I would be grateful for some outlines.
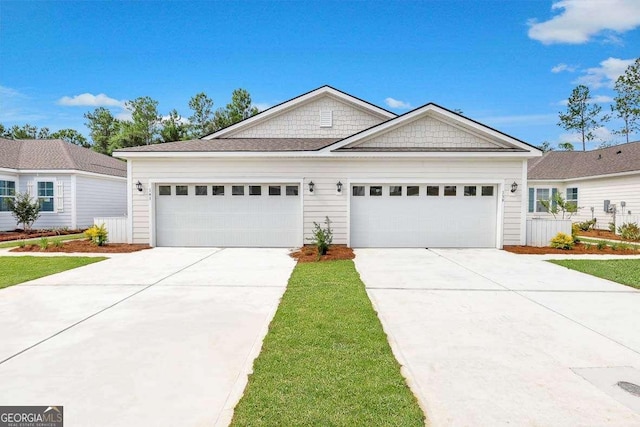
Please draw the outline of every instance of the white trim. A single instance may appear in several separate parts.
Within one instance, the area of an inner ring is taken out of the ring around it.
[[[327,86],[324,86],[268,109],[263,112],[253,116],[213,133],[202,138],[208,140],[221,137],[245,127],[250,127],[259,122],[264,121],[285,111],[306,103],[323,95],[330,95],[348,103],[355,105],[369,113],[388,119],[396,117],[398,115],[358,99]]]
[[[58,181],[56,177],[36,176],[38,177],[34,177],[33,184],[33,190],[34,194],[33,196],[35,200],[39,201],[40,196],[39,195],[38,183],[42,182],[46,183],[51,181],[53,184],[53,211],[46,211],[40,210],[40,213],[47,215],[58,214],[57,207],[58,203],[57,202],[57,183]]]
[[[431,103],[426,105],[396,118],[388,121],[346,138],[334,144],[324,148],[320,151],[333,151],[359,141],[363,141],[397,127],[404,123],[428,116],[441,116],[452,121],[451,125],[455,123],[470,129],[472,130],[464,129],[468,132],[478,132],[482,135],[487,135],[482,138],[499,145],[504,144],[527,150],[527,154],[531,157],[542,157],[542,151],[506,135],[459,115],[450,112],[441,107]]]
[[[132,161],[127,161],[127,228],[128,232],[127,239],[127,243],[132,244],[133,242],[133,186],[132,165]]]
[[[70,189],[71,195],[71,229],[77,229],[77,200],[76,202],[77,194],[77,176],[72,174],[70,178],[71,180],[71,191]]]
[[[620,177],[624,177],[632,175],[640,174],[640,170],[632,171],[616,173],[590,176],[576,178],[554,179],[532,179],[528,182],[534,183],[538,182],[542,183],[551,182],[556,182],[560,183],[567,182],[583,181],[595,179],[603,179]]]
[[[520,245],[526,245],[526,222],[528,210],[528,184],[527,180],[528,162],[525,160],[523,160],[522,167],[522,179],[520,187],[522,196],[521,197],[521,220],[520,241]]]
[[[504,211],[505,199],[504,195],[505,187],[505,182],[503,179],[502,182],[497,184],[497,200],[496,235],[496,246],[499,250],[503,248],[504,229]]]
[[[89,172],[72,169],[58,169],[60,170],[52,169],[14,169],[0,168],[0,171],[6,171],[12,173],[19,174],[40,175],[38,174],[53,175],[63,175],[72,174],[81,175],[99,178],[117,180],[124,181],[128,178],[111,175]]]

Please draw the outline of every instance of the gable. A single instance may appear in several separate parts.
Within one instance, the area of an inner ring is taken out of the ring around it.
[[[246,127],[242,127],[225,135],[224,138],[343,138],[381,123],[387,119],[329,95],[323,95],[305,103],[286,110],[276,115]]]
[[[425,149],[468,148],[472,149],[481,148],[495,149],[505,148],[503,144],[499,144],[462,128],[432,117],[426,116],[404,124],[373,136],[363,141],[350,144],[343,148],[374,148]]]

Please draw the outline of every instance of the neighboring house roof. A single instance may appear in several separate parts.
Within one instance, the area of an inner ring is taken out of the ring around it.
[[[614,174],[628,172],[640,171],[640,141],[638,141],[590,151],[552,151],[545,153],[541,158],[529,159],[528,164],[528,180],[571,179]]]
[[[10,140],[0,138],[0,167],[19,170],[75,170],[120,177],[126,177],[127,173],[126,163],[112,157],[98,153],[90,149],[78,146],[58,139],[24,140]]]
[[[338,141],[340,139],[329,138],[219,138],[209,140],[199,139],[158,144],[127,148],[126,151],[145,152],[218,152],[224,151],[239,152],[293,151],[314,151],[328,146]]]

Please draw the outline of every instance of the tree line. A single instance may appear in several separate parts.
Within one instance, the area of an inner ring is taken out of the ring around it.
[[[581,136],[582,148],[586,152],[586,143],[595,140],[594,131],[603,126],[613,118],[620,120],[621,126],[613,130],[614,134],[624,136],[628,144],[630,135],[640,131],[640,58],[637,58],[614,83],[614,90],[616,94],[610,106],[610,113],[602,114],[602,107],[595,103],[588,87],[584,85],[578,85],[572,92],[567,101],[567,108],[565,112],[560,112],[558,125],[568,131],[578,132]],[[561,150],[573,150],[573,145],[567,142],[557,145]],[[548,142],[544,142],[540,147],[544,151],[549,151],[553,149]],[[605,141],[601,146],[610,146],[610,142]]]
[[[85,124],[89,130],[90,141],[77,130],[69,128],[52,132],[46,127],[39,128],[29,124],[6,127],[0,123],[0,137],[12,139],[37,139],[58,138],[74,144],[92,149],[97,152],[110,155],[115,149],[199,138],[259,113],[259,110],[253,105],[249,92],[240,88],[233,91],[231,101],[223,108],[214,109],[214,101],[203,92],[198,93],[189,100],[188,106],[192,113],[188,118],[184,119],[176,109],[172,109],[168,116],[164,117],[159,114],[157,101],[147,96],[141,97],[125,102],[125,109],[131,113],[131,120],[118,119],[106,107],[100,107],[84,114]]]

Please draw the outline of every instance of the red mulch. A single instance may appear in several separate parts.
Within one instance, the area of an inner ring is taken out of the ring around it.
[[[321,256],[318,260],[318,252],[316,247],[311,245],[307,245],[290,254],[290,255],[300,263],[321,261],[338,260],[344,260],[353,259],[355,256],[352,249],[343,245],[331,245],[328,250],[326,255]]]
[[[150,249],[150,246],[142,244],[134,244],[110,243],[103,246],[98,246],[93,244],[88,240],[73,240],[71,241],[64,242],[62,246],[57,247],[50,243],[47,249],[43,250],[37,245],[31,244],[22,248],[18,247],[11,250],[11,252],[59,252],[72,253],[76,252],[81,253],[127,253]]]
[[[22,230],[13,230],[15,231],[0,232],[0,242],[10,241],[15,240],[20,240],[32,238],[57,236],[82,233],[85,230],[54,230],[56,231],[48,230],[33,230],[29,232],[26,232]]]
[[[578,236],[589,237],[600,238],[612,240],[623,240],[621,237],[613,233],[608,230],[599,230],[595,229],[597,230],[581,231],[578,234]]]
[[[572,250],[566,250],[548,247],[516,246],[504,246],[504,250],[510,252],[518,254],[564,254],[568,255],[579,254],[591,254],[640,255],[640,250],[631,248],[627,249],[620,249],[614,250],[609,245],[601,250],[598,249],[595,244],[592,244],[588,247],[581,243],[577,243]]]

